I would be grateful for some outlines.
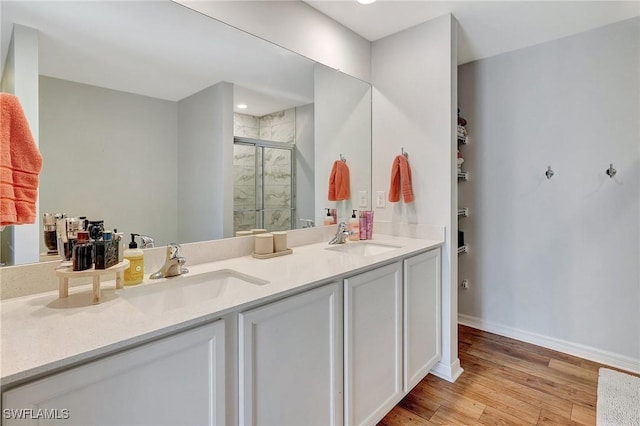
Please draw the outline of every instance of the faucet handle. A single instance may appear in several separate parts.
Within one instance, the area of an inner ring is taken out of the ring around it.
[[[347,230],[347,226],[346,222],[340,222],[338,225],[338,233],[345,232]]]
[[[167,246],[167,259],[170,259],[183,258],[181,246],[177,243],[169,243]]]

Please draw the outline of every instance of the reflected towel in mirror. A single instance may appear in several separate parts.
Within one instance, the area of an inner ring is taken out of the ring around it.
[[[348,200],[350,197],[350,184],[349,169],[345,161],[340,160],[336,160],[333,165],[330,175],[329,183],[328,198],[329,201],[335,201]]]

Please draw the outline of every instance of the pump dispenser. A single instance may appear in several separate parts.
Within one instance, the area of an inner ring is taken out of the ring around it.
[[[124,258],[129,260],[130,264],[128,268],[124,272],[124,285],[133,285],[141,283],[144,277],[144,254],[142,249],[138,248],[135,238],[138,234],[131,233],[131,241],[129,244],[129,248],[124,251]]]
[[[332,225],[335,223],[333,217],[329,208],[324,209],[327,210],[327,213],[324,219],[324,225]]]
[[[349,240],[353,241],[357,241],[360,240],[359,220],[356,215],[357,210],[353,210],[352,213],[351,219],[349,221],[348,226],[349,236]]]

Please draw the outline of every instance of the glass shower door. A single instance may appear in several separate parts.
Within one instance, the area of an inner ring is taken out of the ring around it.
[[[294,166],[295,162],[293,145],[247,138],[235,138],[234,149],[234,232],[256,228],[264,228],[271,232],[292,229],[295,216],[295,185]]]

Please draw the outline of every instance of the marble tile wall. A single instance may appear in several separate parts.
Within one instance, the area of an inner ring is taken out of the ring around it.
[[[295,144],[295,109],[288,109],[263,116],[259,118],[260,139]]]
[[[258,185],[258,190],[264,189],[264,222],[262,226],[270,231],[288,230],[292,228],[292,220],[291,207],[292,203],[291,184],[291,152],[272,148],[264,148],[265,167],[264,174],[264,185]],[[256,227],[256,195],[261,199],[262,193],[256,194],[255,148],[247,146],[234,145],[234,231],[249,230]],[[234,115],[234,135],[239,136],[295,144],[295,108],[258,117],[236,113]],[[261,179],[262,174],[259,169],[257,178]]]

